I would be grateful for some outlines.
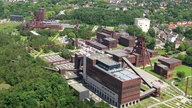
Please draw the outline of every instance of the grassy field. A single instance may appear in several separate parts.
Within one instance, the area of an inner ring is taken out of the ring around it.
[[[181,81],[173,83],[179,87],[177,88],[179,88],[184,91],[186,90],[186,86],[187,82],[186,84],[187,80],[188,79],[182,79]],[[188,85],[187,94],[192,96],[192,78],[189,78],[188,81]]]
[[[188,76],[192,75],[192,69],[189,67],[185,65],[183,65],[175,67],[174,71],[173,72],[173,78],[177,77],[176,73],[177,75],[177,72],[181,71],[185,72],[185,75]],[[159,78],[161,78],[161,76],[155,73],[153,67],[152,69],[149,65],[149,67],[146,67],[145,70],[146,71],[155,76]],[[155,62],[155,59],[152,61],[150,62]]]
[[[188,76],[192,75],[192,68],[189,67],[185,65],[183,65],[175,67],[174,71],[173,75],[174,74],[175,77],[176,75],[176,73],[180,71],[186,72],[185,73],[185,75]]]
[[[151,59],[151,61],[152,65],[159,60],[156,58],[155,59]]]
[[[8,84],[0,84],[0,90],[5,89],[9,89],[11,86]]]
[[[147,66],[144,70],[147,72],[148,72],[153,75],[159,78],[161,78],[161,76],[155,73],[153,67],[148,66],[148,68]]]
[[[0,78],[0,90],[5,89],[9,89],[11,87],[8,83],[7,85],[4,80]]]
[[[16,31],[16,27],[22,23],[10,22],[6,22],[8,23],[0,23],[0,31],[5,32],[11,32]]]
[[[161,104],[153,107],[151,108],[171,108],[163,104]]]
[[[132,106],[129,107],[131,108],[146,108],[148,106],[156,103],[156,101],[151,98],[146,98],[148,99],[141,100],[139,103]]]
[[[161,49],[162,50],[155,50],[159,53],[158,54],[162,55],[166,53],[166,51]]]
[[[181,71],[185,72],[185,75],[188,76],[192,75],[192,71],[191,68],[185,65],[183,65],[175,67],[175,68],[173,72],[173,77],[168,79],[164,79],[165,82],[169,83],[174,79],[172,78],[177,78],[177,72]],[[184,91],[185,91],[186,85],[185,87],[186,83],[186,79],[184,79],[179,82],[175,82],[176,85],[178,85],[178,89],[179,88]],[[163,78],[162,77],[154,72],[153,67],[152,69],[149,65],[149,67],[146,67],[145,70],[146,71],[155,76],[159,78]],[[192,78],[190,78],[189,82],[188,91],[188,95],[192,95]]]

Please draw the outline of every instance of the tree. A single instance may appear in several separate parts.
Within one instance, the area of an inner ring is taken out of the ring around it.
[[[183,51],[187,50],[190,46],[189,42],[185,41],[181,42],[181,43],[179,47],[179,50],[182,51]]]
[[[148,37],[146,39],[146,44],[147,48],[152,49],[154,49],[156,45],[156,40],[154,38]]]
[[[187,49],[186,52],[188,56],[192,56],[192,47],[191,47]]]
[[[143,29],[136,27],[138,26],[133,25],[129,25],[127,29],[127,32],[131,35],[142,35],[140,36],[145,35],[145,33],[141,30]]]
[[[185,41],[183,41],[183,45],[184,44],[186,49],[184,50],[187,50],[190,46],[189,42]]]
[[[155,38],[156,37],[156,33],[154,29],[152,28],[150,28],[148,32],[150,36]]]
[[[185,55],[180,54],[176,57],[179,59],[183,61],[185,59]]]
[[[190,39],[192,39],[192,29],[187,30],[184,34],[184,36]]]
[[[76,38],[76,37],[75,33],[71,32],[69,32],[67,36],[69,37],[67,38]]]
[[[189,56],[187,54],[184,60],[184,64],[185,63],[190,66],[192,66],[192,56]]]
[[[66,59],[69,59],[71,57],[72,53],[73,52],[68,51],[70,50],[65,49],[61,52],[61,56]]]
[[[47,19],[51,19],[52,18],[56,15],[55,11],[46,11],[46,15],[45,15]]]
[[[168,52],[172,50],[174,50],[175,46],[174,48],[174,43],[170,42],[166,42],[165,47],[164,45],[166,52]]]
[[[166,52],[172,51],[171,50],[171,46],[168,46],[165,48]]]
[[[1,9],[0,13],[0,17],[4,14],[4,10],[3,5],[4,4],[2,0],[0,0],[0,11]]]
[[[184,51],[186,49],[184,43],[182,42],[179,47],[180,52],[181,51]]]
[[[181,71],[179,71],[178,73],[177,71],[177,76],[182,79],[183,78],[185,77],[185,72]]]
[[[179,26],[174,29],[172,30],[175,32],[179,34],[183,34],[184,32],[184,28],[180,26]]]
[[[67,49],[69,49],[73,50],[74,49],[73,40],[71,38],[66,46]]]

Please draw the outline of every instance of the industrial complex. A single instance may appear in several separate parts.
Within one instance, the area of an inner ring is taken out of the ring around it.
[[[29,13],[33,16],[33,17],[34,18],[29,21],[25,22],[22,24],[23,28],[28,29],[43,29],[47,28],[59,30],[63,30],[64,29],[63,25],[56,22],[45,20],[45,10],[46,9],[43,8],[39,9],[39,11],[35,14],[32,12]]]
[[[151,65],[150,57],[154,57],[158,55],[158,53],[152,50],[146,48],[145,42],[145,38],[141,36],[133,37],[135,36],[128,36],[122,35],[110,30],[103,29],[97,33],[97,39],[87,40],[82,40],[74,39],[73,44],[80,50],[71,57],[70,61],[64,59],[58,55],[47,55],[43,57],[49,62],[47,63],[54,65],[56,68],[51,68],[47,67],[47,69],[59,72],[67,81],[70,87],[77,91],[80,100],[91,98],[90,92],[95,94],[94,98],[95,97],[99,98],[105,101],[111,105],[120,108],[125,108],[129,106],[133,105],[139,102],[143,99],[151,95],[156,96],[160,96],[160,90],[166,88],[168,85],[164,83],[157,78],[141,69],[134,67],[137,66],[143,66],[144,69],[146,65]],[[180,65],[182,63],[178,60],[174,59],[169,60],[159,59],[154,68],[156,73],[164,75],[164,71],[162,65],[168,68],[172,69],[176,66]],[[110,49],[115,47],[122,42],[123,43],[128,42],[127,47],[119,49]],[[141,92],[141,84],[143,84],[150,89]],[[99,101],[96,98],[95,101]],[[165,74],[168,76],[170,74]]]

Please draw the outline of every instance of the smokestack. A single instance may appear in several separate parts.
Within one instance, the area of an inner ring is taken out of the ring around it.
[[[83,79],[86,80],[86,63],[87,65],[86,61],[87,63],[86,59],[86,55],[84,53],[83,58]]]

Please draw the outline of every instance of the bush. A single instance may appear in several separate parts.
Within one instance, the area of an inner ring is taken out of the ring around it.
[[[192,47],[191,47],[187,49],[186,52],[188,56],[192,56]]]
[[[61,56],[66,59],[69,59],[73,53],[66,49],[65,49],[61,52]]]
[[[182,79],[183,78],[185,77],[185,72],[181,71],[179,71],[178,73],[177,71],[177,76]]]
[[[180,54],[176,57],[179,59],[183,61],[185,59],[185,55]]]
[[[174,52],[173,50],[173,54],[177,54],[181,52],[179,50],[175,50]]]

